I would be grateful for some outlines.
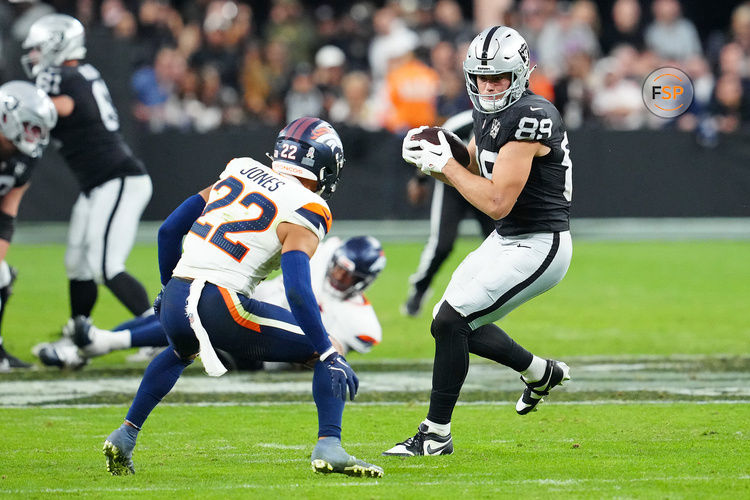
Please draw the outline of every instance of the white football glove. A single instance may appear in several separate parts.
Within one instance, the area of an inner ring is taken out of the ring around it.
[[[429,174],[431,172],[442,173],[443,168],[447,163],[453,157],[450,145],[447,140],[444,132],[440,131],[438,134],[440,144],[436,145],[424,140],[419,141],[422,151],[421,155],[417,164],[423,173]]]
[[[412,137],[428,127],[425,126],[421,126],[421,127],[410,129],[407,133],[403,141],[402,148],[402,156],[405,161],[418,166],[419,160],[422,154],[422,152],[419,141],[414,140]]]

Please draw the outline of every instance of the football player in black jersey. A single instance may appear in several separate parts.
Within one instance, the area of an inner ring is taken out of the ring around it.
[[[0,323],[3,316],[8,298],[11,294],[16,272],[7,263],[5,259],[14,231],[15,222],[20,202],[28,186],[35,159],[39,157],[49,142],[51,129],[55,126],[57,115],[54,105],[46,94],[31,83],[19,81],[11,81],[0,86]],[[8,371],[15,368],[27,368],[31,366],[11,355],[4,348],[2,336],[0,336],[0,372]]]
[[[98,70],[83,61],[86,51],[83,25],[75,18],[60,14],[48,14],[33,23],[22,46],[27,52],[21,59],[28,76],[35,79],[36,85],[51,96],[59,115],[58,123],[51,135],[59,144],[60,152],[80,185],[81,192],[72,209],[65,262],[69,283],[71,319],[66,326],[72,327],[72,318],[79,315],[89,317],[97,298],[98,284],[104,283],[133,315],[151,315],[150,303],[144,286],[125,270],[125,261],[133,245],[140,217],[151,196],[152,184],[143,164],[136,158],[119,133],[119,120],[107,87]]]
[[[459,224],[468,213],[478,222],[484,238],[495,229],[494,221],[467,201],[457,190],[441,182],[436,182],[433,190],[430,215],[430,232],[428,240],[422,252],[417,270],[409,279],[410,285],[408,297],[402,308],[403,315],[417,316],[420,312],[430,286],[434,277],[451,252],[458,234]],[[450,117],[441,127],[454,133],[467,145],[473,135],[473,119],[471,110],[467,110]],[[410,180],[408,185],[410,201],[417,203],[427,188],[426,182],[430,177],[418,170],[416,175]]]
[[[474,107],[474,137],[468,148],[472,161],[468,170],[452,158],[450,147],[442,131],[438,135],[440,144],[412,140],[418,128],[407,134],[402,151],[405,159],[437,178],[454,186],[470,203],[495,220],[496,230],[457,267],[443,296],[434,309],[431,330],[436,345],[429,412],[415,435],[383,453],[401,456],[450,454],[453,450],[450,426],[452,413],[468,370],[470,352],[508,366],[521,373],[525,388],[516,405],[516,411],[522,415],[532,411],[550,390],[570,378],[566,363],[537,357],[519,345],[494,323],[523,303],[551,288],[563,278],[569,266],[572,250],[569,228],[569,212],[571,196],[571,164],[566,131],[558,111],[550,102],[528,90],[530,69],[528,48],[523,38],[512,28],[496,26],[481,32],[470,44],[463,67],[468,91]]]

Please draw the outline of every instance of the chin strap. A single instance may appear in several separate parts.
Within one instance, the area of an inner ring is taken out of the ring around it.
[[[528,88],[529,87],[530,77],[532,73],[537,67],[536,63],[533,67],[531,67],[527,74],[526,79],[526,88]]]

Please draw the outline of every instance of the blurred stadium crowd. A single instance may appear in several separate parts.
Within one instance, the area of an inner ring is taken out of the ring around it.
[[[686,18],[680,0],[614,0],[609,2],[537,0],[497,0],[462,4],[454,0],[420,0],[335,2],[331,5],[293,0],[248,3],[240,0],[80,0],[67,2],[14,0],[0,4],[0,20],[5,48],[21,42],[32,20],[55,10],[76,16],[90,29],[102,28],[133,45],[132,112],[137,120],[155,132],[166,129],[208,131],[253,120],[276,126],[306,114],[371,130],[385,128],[397,134],[425,122],[438,124],[457,111],[471,108],[460,67],[469,42],[480,29],[497,22],[516,27],[528,41],[533,61],[539,65],[532,75],[530,88],[555,103],[570,129],[592,126],[623,130],[669,126],[710,135],[750,127],[750,2],[736,4],[726,25],[700,38],[696,20]],[[696,97],[688,112],[672,122],[654,117],[644,108],[640,84],[652,70],[665,66],[677,66],[692,77]],[[0,60],[0,75],[7,80],[11,65],[7,58]],[[483,15],[491,8],[495,20]]]

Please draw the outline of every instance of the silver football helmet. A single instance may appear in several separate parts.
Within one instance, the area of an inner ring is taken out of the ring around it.
[[[48,95],[31,83],[23,81],[11,81],[0,86],[0,133],[13,143],[19,151],[33,158],[39,157],[50,140],[50,131],[56,125],[58,116],[54,104]]]
[[[494,26],[483,31],[474,38],[469,47],[463,66],[466,83],[467,91],[475,109],[483,113],[493,113],[504,110],[519,99],[528,86],[529,77],[533,70],[530,66],[529,50],[524,38],[514,29],[503,26]],[[478,88],[477,81],[477,75],[497,75],[506,73],[510,74],[511,80],[510,87],[505,91],[488,95],[481,95]]]
[[[78,20],[70,16],[62,14],[49,14],[40,18],[31,25],[29,32],[22,45],[23,49],[28,51],[21,59],[21,63],[29,78],[34,78],[41,72],[50,67],[60,66],[63,62],[70,60],[83,59],[86,55],[84,27]]]

